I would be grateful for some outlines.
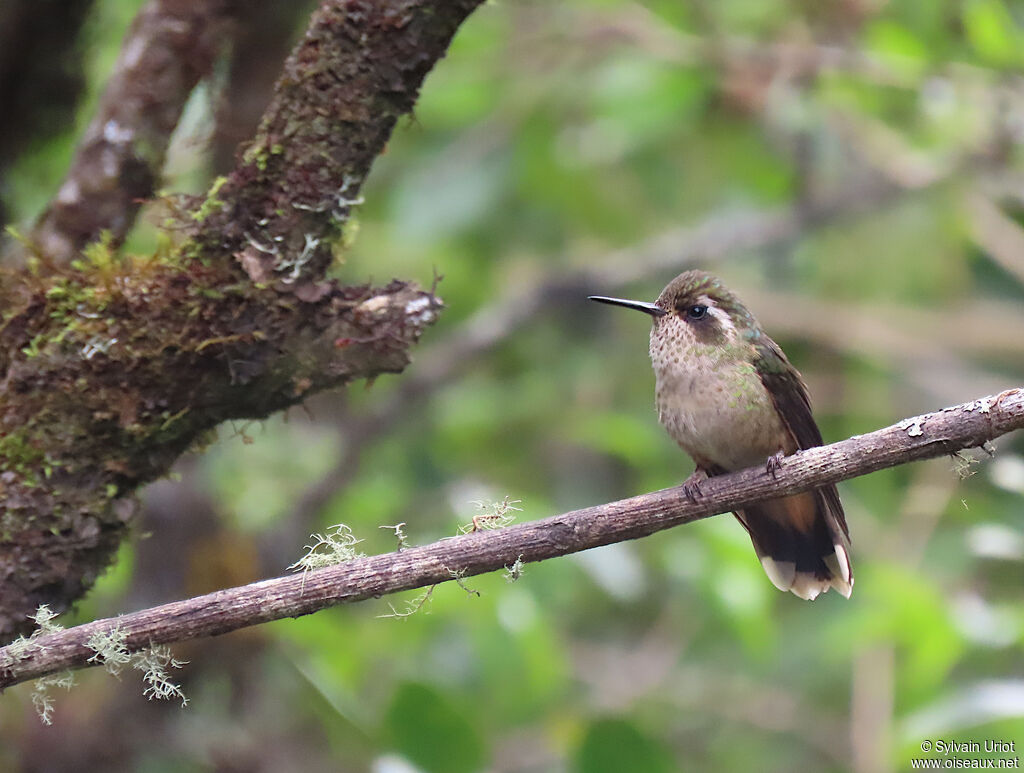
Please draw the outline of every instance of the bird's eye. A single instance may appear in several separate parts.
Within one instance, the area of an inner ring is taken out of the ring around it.
[[[686,308],[685,312],[688,319],[697,320],[703,319],[707,315],[708,309],[707,305],[697,304],[696,305],[692,305]]]

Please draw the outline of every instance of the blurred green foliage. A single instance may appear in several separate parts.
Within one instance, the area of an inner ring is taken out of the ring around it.
[[[809,203],[882,177],[901,190],[771,244],[735,250],[706,264],[738,290],[808,379],[825,439],[834,440],[1022,382],[1024,375],[1024,254],[987,232],[971,202],[988,196],[1021,231],[1024,7],[1009,0],[852,2],[568,0],[559,4],[506,1],[482,6],[461,31],[366,183],[355,242],[336,274],[351,283],[407,276],[428,285],[436,269],[447,311],[416,352],[422,363],[474,315],[575,269],[635,268],[638,278],[621,292],[649,300],[684,265],[652,265],[641,246],[656,236],[734,213]],[[831,593],[811,604],[777,592],[765,578],[743,529],[727,516],[525,569],[514,583],[496,575],[439,586],[416,613],[396,619],[383,598],[183,648],[189,708],[144,705],[141,686],[83,672],[75,692],[59,696],[54,729],[36,730],[26,688],[11,690],[0,703],[0,768],[45,769],[65,743],[110,770],[315,770],[434,771],[905,770],[927,739],[1006,740],[1024,749],[1024,439],[1010,436],[961,479],[954,461],[942,459],[879,473],[840,485],[852,531],[857,584],[850,602]],[[230,427],[159,496],[184,503],[169,520],[156,520],[154,493],[138,539],[78,610],[85,620],[281,572],[301,555],[304,535],[344,521],[371,554],[395,549],[393,532],[379,527],[401,522],[414,545],[452,535],[475,514],[474,500],[521,499],[526,520],[676,484],[691,466],[656,424],[644,318],[585,304],[586,287],[558,294],[438,390],[409,405],[393,429],[357,448],[358,465],[313,520],[294,521],[298,501],[360,438],[345,434],[353,419],[379,408],[418,367],[254,426]],[[81,125],[25,155],[2,192],[24,225],[55,191]],[[82,123],[115,58],[120,34],[139,2],[98,0],[87,38],[90,83]],[[203,143],[179,137],[169,188],[209,172]],[[127,711],[132,720],[103,737],[103,756],[84,728]],[[212,97],[191,107],[201,134],[213,119]],[[152,243],[153,221],[144,217],[128,249]],[[210,510],[197,525],[186,518],[197,495]],[[390,601],[398,613],[419,602],[412,591]]]

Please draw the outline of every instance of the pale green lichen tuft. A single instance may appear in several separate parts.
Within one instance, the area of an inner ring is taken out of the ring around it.
[[[143,673],[143,681],[147,686],[143,693],[148,699],[167,700],[174,698],[180,698],[183,707],[187,705],[188,701],[180,686],[170,678],[168,670],[172,668],[180,668],[188,661],[179,661],[173,657],[169,648],[165,646],[151,646],[136,652],[129,652],[127,645],[127,631],[116,625],[114,627],[91,634],[85,645],[96,652],[88,661],[100,664],[112,675],[118,677],[127,666]]]
[[[178,684],[171,680],[168,673],[169,668],[179,669],[188,662],[175,659],[172,655],[169,646],[151,646],[143,650],[132,654],[132,665],[136,670],[143,671],[143,680],[147,685],[144,694],[148,699],[167,700],[177,698],[181,700],[182,707],[187,706],[188,700]]]
[[[411,547],[408,538],[403,529],[405,522],[394,525],[384,525],[377,527],[379,528],[393,531],[397,542],[397,550],[399,551]]]
[[[431,598],[436,585],[431,585],[411,600],[407,602],[405,608],[401,611],[397,610],[391,602],[387,602],[391,612],[389,613],[376,616],[382,619],[405,619],[415,614],[425,607],[427,603]],[[429,613],[429,608],[424,613]]]
[[[958,451],[951,456],[953,464],[952,471],[960,480],[964,480],[969,477],[973,476],[977,471],[971,468],[979,463],[979,460],[966,451]]]
[[[132,656],[128,651],[126,646],[127,632],[118,625],[110,629],[92,634],[86,642],[86,646],[95,651],[94,655],[90,657],[88,662],[102,664],[109,673],[115,676],[119,676],[122,669],[130,664]]]
[[[41,721],[46,725],[52,725],[52,716],[54,708],[54,703],[50,692],[51,688],[56,687],[68,690],[74,685],[74,676],[70,669],[62,672],[41,677],[35,680],[31,699]]]
[[[456,570],[448,569],[446,568],[452,580],[464,591],[469,595],[478,597],[482,595],[480,592],[468,586],[465,581],[466,573],[465,569]]]
[[[364,557],[363,553],[356,550],[354,546],[363,541],[354,537],[351,529],[345,524],[336,524],[325,534],[312,534],[313,544],[305,546],[307,553],[288,568],[293,571],[307,571],[334,565]]]
[[[47,604],[42,604],[37,609],[36,613],[28,617],[38,626],[28,638],[20,636],[8,645],[8,651],[15,659],[20,660],[25,658],[34,650],[42,650],[43,646],[36,641],[39,637],[55,633],[63,629],[64,627],[54,621],[59,614],[52,611]]]
[[[494,530],[506,527],[515,521],[516,517],[513,513],[522,511],[522,508],[515,506],[521,504],[521,500],[511,500],[507,494],[501,502],[490,502],[476,501],[472,503],[479,513],[473,517],[471,523],[459,526],[459,534],[465,534],[485,530]]]
[[[48,605],[44,604],[38,607],[36,613],[28,617],[38,626],[29,637],[20,636],[7,647],[9,654],[16,660],[21,660],[27,657],[34,651],[42,651],[45,647],[37,641],[40,637],[55,633],[64,628],[55,621],[57,614],[50,609]],[[74,677],[71,671],[64,671],[59,673],[42,676],[35,680],[31,697],[32,702],[41,721],[47,725],[51,725],[54,704],[50,691],[53,687],[69,689],[74,685]]]
[[[516,582],[523,575],[524,567],[523,557],[521,553],[511,565],[506,565],[502,576],[509,584]]]

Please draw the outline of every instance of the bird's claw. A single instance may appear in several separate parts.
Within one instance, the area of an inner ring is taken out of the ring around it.
[[[766,459],[766,472],[771,475],[773,479],[777,479],[777,473],[781,468],[784,455],[783,451],[781,450]]]
[[[701,484],[709,477],[706,471],[698,467],[682,484],[683,492],[687,499],[692,503],[696,504],[697,500],[704,495],[701,489]]]

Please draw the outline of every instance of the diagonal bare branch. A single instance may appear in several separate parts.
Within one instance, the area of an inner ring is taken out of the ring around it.
[[[781,469],[770,475],[763,466],[713,478],[702,485],[702,500],[692,503],[679,486],[607,504],[594,506],[495,531],[476,532],[401,551],[362,558],[304,574],[267,580],[80,626],[33,639],[34,647],[0,648],[0,688],[70,668],[85,667],[94,652],[85,643],[93,636],[117,628],[125,634],[128,650],[219,634],[269,621],[308,614],[338,604],[349,603],[492,571],[517,562],[536,562],[611,543],[638,538],[776,496],[787,495],[918,460],[935,457],[978,446],[1024,426],[1024,387],[901,421],[889,427],[787,457]]]

